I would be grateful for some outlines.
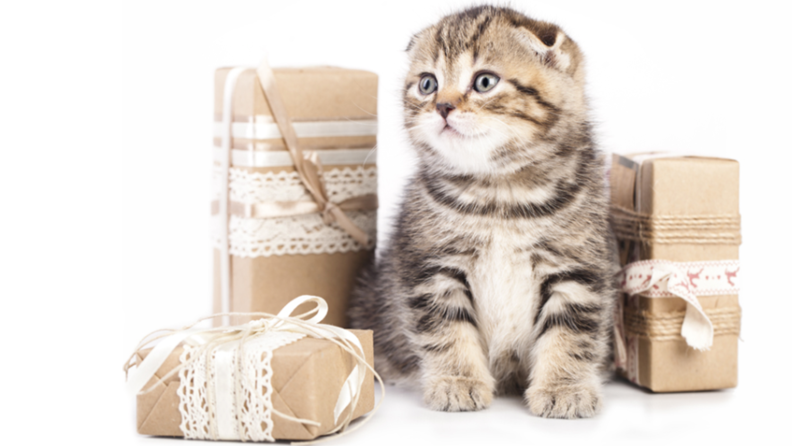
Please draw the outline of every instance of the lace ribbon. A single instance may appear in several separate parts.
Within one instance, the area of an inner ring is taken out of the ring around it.
[[[739,313],[735,322],[733,314],[726,315],[726,320],[719,314],[715,316],[718,320],[717,328],[699,302],[697,296],[720,295],[733,295],[739,292],[737,277],[740,268],[739,261],[674,262],[662,260],[647,260],[631,263],[624,267],[619,274],[620,289],[630,297],[638,295],[650,298],[666,298],[673,297],[682,298],[687,303],[684,317],[679,328],[674,324],[677,314],[672,315],[671,320],[659,320],[650,315],[637,313],[625,314],[621,305],[617,305],[615,321],[615,358],[616,366],[629,372],[636,361],[635,342],[631,341],[636,335],[658,340],[670,340],[680,334],[690,347],[699,350],[709,350],[712,345],[716,327],[721,333],[730,332],[739,331]]]
[[[180,378],[179,396],[182,421],[180,427],[186,438],[221,440],[262,441],[274,441],[272,415],[300,423],[318,426],[319,422],[287,416],[272,407],[271,368],[268,364],[274,350],[306,336],[327,340],[336,344],[355,358],[357,363],[343,385],[334,408],[334,421],[337,426],[328,433],[351,432],[370,418],[384,399],[384,388],[381,378],[365,359],[361,344],[351,332],[337,327],[319,323],[327,314],[327,304],[322,298],[314,296],[301,296],[288,303],[277,316],[264,313],[232,313],[231,316],[258,316],[262,318],[239,326],[196,329],[192,327],[204,320],[224,316],[219,314],[204,318],[179,330],[166,330],[170,333],[153,336],[154,332],[143,339],[123,367],[128,377],[127,388],[131,393],[144,394],[154,389],[155,385],[143,389],[177,346],[184,343],[186,349],[179,359],[182,363],[156,382],[165,381],[178,373]],[[382,398],[370,415],[353,429],[346,430],[354,415],[365,375],[364,367],[370,371],[381,386]],[[312,311],[296,316],[290,316],[299,305],[312,301],[318,306]],[[160,341],[138,365],[137,358],[140,351],[156,340]],[[348,408],[347,416],[339,422],[340,415]]]
[[[212,212],[213,216],[212,238],[214,247],[222,251],[226,245],[230,255],[249,258],[264,256],[340,253],[365,249],[369,247],[361,245],[335,223],[326,224],[318,208],[295,171],[253,172],[243,169],[231,168],[229,172],[228,191],[228,228],[223,230],[220,208],[220,198],[224,192],[221,184],[222,168],[216,167],[214,172]],[[345,208],[350,219],[373,239],[376,235],[376,210],[360,211],[349,210],[361,196],[374,201],[377,188],[377,168],[357,166],[329,169],[322,172],[322,180],[331,201]]]
[[[275,83],[274,75],[265,59],[257,69],[258,78],[267,99],[273,116],[282,136],[287,148],[291,154],[296,171],[316,202],[324,217],[326,223],[336,222],[358,242],[365,246],[369,245],[369,236],[353,223],[341,208],[329,201],[326,191],[319,175],[321,168],[318,157],[314,151],[310,156],[304,157],[298,142],[296,132]]]
[[[288,255],[329,254],[356,251],[367,248],[357,242],[335,224],[326,225],[320,213],[273,218],[247,218],[235,215],[230,215],[227,243],[229,254],[237,257],[250,258]],[[372,235],[376,229],[376,211],[350,212],[349,217],[359,226]],[[213,218],[213,243],[216,248],[223,249],[222,234],[218,228],[220,216],[216,214]]]
[[[623,269],[619,278],[622,290],[629,296],[640,294],[649,298],[678,297],[687,302],[685,318],[680,333],[691,347],[705,351],[711,347],[713,338],[713,325],[698,301],[697,296],[738,294],[739,290],[737,279],[739,268],[739,261],[697,262],[678,263],[660,260],[649,260],[629,264]]]
[[[251,172],[241,169],[231,168],[229,172],[229,201],[228,205],[230,214],[250,218],[270,218],[320,213],[324,210],[313,199],[296,172]],[[377,168],[366,168],[359,166],[354,168],[347,167],[330,169],[321,173],[321,179],[329,200],[327,206],[337,206],[346,211],[371,211],[377,209]],[[220,197],[223,191],[217,181],[223,174],[217,170],[215,176],[215,196]],[[212,214],[219,214],[220,200],[216,199],[212,204]]]
[[[340,245],[344,249],[353,249],[360,246],[368,248],[372,246],[371,231],[366,231],[358,224],[360,219],[346,213],[373,211],[378,207],[376,193],[349,198],[340,202],[332,202],[322,178],[322,168],[317,151],[303,152],[298,142],[294,126],[287,112],[275,83],[274,76],[265,59],[257,70],[257,77],[262,87],[276,125],[291,157],[295,172],[314,203],[310,206],[305,203],[280,202],[258,203],[233,203],[230,199],[230,180],[232,159],[233,113],[234,93],[239,75],[246,69],[237,67],[229,71],[224,88],[222,123],[220,127],[221,135],[221,193],[215,207],[220,218],[220,278],[221,308],[224,313],[230,312],[231,292],[230,268],[231,242],[230,226],[234,217],[271,218],[287,225],[289,221],[296,223],[295,218],[306,217],[300,222],[303,229],[315,226],[312,214],[319,212],[324,228],[307,231],[309,235],[304,239],[272,245],[269,249],[254,250],[260,254],[267,255],[282,252],[285,245],[288,251],[315,251],[317,245],[311,242],[316,232],[325,233],[324,229],[336,226],[351,237],[354,243],[349,243],[342,238],[326,245],[337,251]],[[229,320],[223,317],[222,324],[228,324]]]

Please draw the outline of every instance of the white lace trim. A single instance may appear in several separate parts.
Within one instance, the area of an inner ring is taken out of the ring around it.
[[[289,332],[271,332],[245,343],[241,367],[232,366],[232,382],[239,382],[242,393],[231,398],[231,407],[217,407],[217,396],[216,355],[220,345],[188,363],[197,348],[186,346],[180,358],[181,364],[186,364],[179,373],[180,385],[177,392],[180,400],[179,409],[182,419],[180,427],[185,438],[207,440],[219,439],[257,441],[274,441],[272,434],[273,425],[272,416],[272,372],[271,361],[273,351],[303,338],[304,334]],[[240,418],[237,423],[231,423],[232,432],[227,435],[218,432],[218,417],[235,418],[238,414]],[[232,350],[231,358],[236,357],[236,346]],[[236,410],[238,402],[242,403],[240,410]],[[224,409],[226,413],[215,413]],[[242,376],[236,376],[241,370]],[[240,426],[242,430],[241,436],[239,430]]]
[[[298,216],[277,218],[248,218],[231,216],[229,223],[229,236],[230,254],[239,257],[268,257],[274,255],[318,254],[358,251],[364,248],[335,223],[327,225],[319,213]],[[360,211],[356,212],[347,212],[347,216],[373,240],[376,236],[376,211]],[[219,232],[220,223],[218,215],[213,218],[214,227],[213,246],[220,249],[222,241]]]
[[[319,213],[291,217],[269,218],[250,218],[231,216],[229,223],[229,236],[230,254],[239,257],[268,257],[274,255],[316,254],[358,251],[364,248],[335,223],[326,225]],[[231,201],[249,204],[278,201],[311,201],[312,197],[303,185],[296,172],[285,171],[261,173],[231,168],[229,174],[229,194]],[[377,168],[346,167],[341,169],[335,168],[324,171],[322,177],[331,202],[338,203],[353,197],[377,193]],[[374,241],[376,235],[376,211],[347,212],[348,217]],[[212,236],[214,248],[221,248],[222,238],[219,216],[214,216]],[[215,199],[220,197],[220,169],[215,170]]]
[[[285,171],[260,173],[231,167],[229,171],[229,198],[233,201],[249,204],[276,201],[307,201],[312,200],[310,194],[304,186],[297,173]],[[377,193],[377,169],[360,167],[352,168],[346,167],[341,169],[335,168],[322,172],[322,178],[329,197],[332,202],[338,203],[356,196]],[[214,190],[215,198],[219,198],[220,190],[220,169],[216,168],[215,173]]]

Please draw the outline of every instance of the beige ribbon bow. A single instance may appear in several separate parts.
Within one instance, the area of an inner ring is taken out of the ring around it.
[[[370,246],[370,241],[368,235],[351,221],[342,209],[356,210],[376,208],[376,196],[368,195],[347,200],[339,206],[331,202],[320,178],[321,166],[317,155],[314,151],[309,157],[304,156],[298,142],[296,133],[276,85],[273,73],[265,59],[257,69],[257,76],[267,99],[274,119],[280,131],[286,146],[292,157],[295,169],[306,188],[314,199],[323,217],[324,222],[328,224],[335,222],[359,243],[364,246]]]
[[[173,376],[179,376],[182,380],[181,370],[201,358],[203,353],[210,352],[222,345],[237,344],[233,358],[222,361],[217,356],[209,355],[216,373],[225,368],[228,376],[232,375],[231,369],[238,364],[237,353],[243,351],[245,343],[274,332],[292,332],[332,342],[348,353],[356,363],[342,387],[333,410],[335,427],[326,434],[340,433],[336,437],[348,434],[361,426],[371,418],[378,409],[385,397],[385,388],[381,377],[366,360],[362,345],[356,336],[348,330],[320,323],[327,314],[328,304],[321,297],[304,295],[293,299],[276,315],[261,312],[218,314],[203,318],[178,330],[158,330],[144,337],[122,368],[127,375],[127,389],[130,393],[140,395],[148,393]],[[380,386],[381,392],[380,400],[366,418],[351,429],[346,429],[354,418],[356,408],[360,398],[366,370],[371,373]],[[234,432],[229,423],[240,422],[239,411],[243,409],[241,404],[232,405],[228,402],[224,408],[214,407],[210,410],[214,415],[210,422],[221,426],[214,425],[209,430],[211,439],[237,439],[221,432]],[[192,338],[195,350],[188,359],[154,382],[149,384],[165,361],[178,346]],[[202,329],[194,327],[200,322],[224,316],[247,316],[259,318],[246,324]],[[227,397],[241,396],[240,380],[244,379],[242,370],[235,370],[233,384],[220,393]],[[308,419],[301,419],[281,412],[270,406],[269,410],[278,417],[307,425],[320,426],[318,422]],[[316,307],[305,313],[293,316],[294,311],[304,303],[315,303]],[[236,432],[240,435],[239,440],[246,441],[245,430],[240,425]],[[141,359],[141,351],[148,348],[154,341],[158,341],[148,352],[145,359]],[[236,416],[221,417],[221,412],[236,411]],[[319,440],[296,444],[318,443],[323,440]]]

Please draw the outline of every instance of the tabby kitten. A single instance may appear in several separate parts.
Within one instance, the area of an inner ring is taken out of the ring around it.
[[[530,411],[545,417],[572,418],[593,416],[601,406],[601,383],[609,351],[615,288],[611,278],[617,268],[607,244],[607,206],[603,188],[602,165],[592,141],[584,91],[585,77],[581,50],[556,25],[531,19],[511,9],[485,6],[450,15],[414,36],[407,49],[411,62],[403,92],[406,128],[420,159],[419,171],[407,187],[392,239],[375,266],[364,274],[353,298],[350,314],[354,328],[374,329],[377,370],[389,380],[420,382],[426,404],[434,410],[463,411],[487,408],[496,392],[523,391]]]

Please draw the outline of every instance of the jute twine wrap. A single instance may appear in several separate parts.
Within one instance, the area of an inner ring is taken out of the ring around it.
[[[648,338],[654,341],[685,341],[681,334],[681,330],[685,315],[685,311],[678,311],[657,314],[644,311],[638,311],[627,308],[624,313],[624,328],[628,335]],[[741,310],[738,306],[705,310],[706,314],[712,322],[715,336],[724,335],[740,335]]]
[[[740,215],[699,215],[687,216],[665,215],[653,215],[634,211],[618,206],[612,206],[610,216],[612,226],[618,240],[635,241],[647,244],[718,244],[737,245],[741,244],[740,225]]]

